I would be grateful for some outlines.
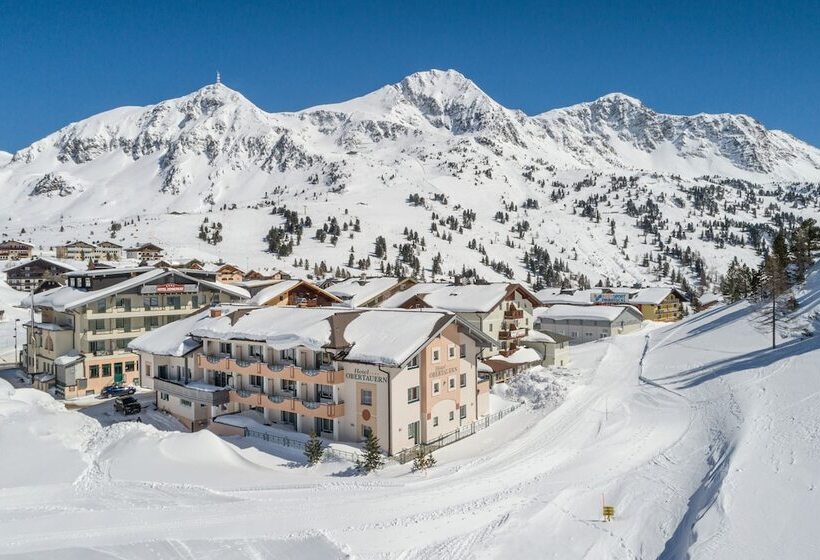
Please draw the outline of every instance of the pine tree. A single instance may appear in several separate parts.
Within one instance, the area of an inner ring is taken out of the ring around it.
[[[304,454],[307,459],[308,465],[312,466],[318,463],[322,458],[324,452],[324,448],[321,440],[320,440],[315,432],[311,432],[309,441],[305,445]]]
[[[786,269],[788,262],[788,257],[785,247],[785,237],[781,231],[776,236],[772,246],[772,251],[764,257],[760,272],[761,278],[761,295],[770,302],[761,309],[760,316],[763,323],[770,325],[772,336],[772,348],[776,348],[776,333],[778,320],[785,314],[783,295],[789,288],[789,281]]]
[[[436,460],[432,453],[432,450],[428,450],[426,446],[420,445],[415,451],[412,469],[414,471],[420,471],[425,472],[436,464]]]
[[[366,440],[363,454],[359,456],[356,462],[356,469],[362,474],[367,474],[384,466],[384,458],[381,453],[379,441],[372,431]]]

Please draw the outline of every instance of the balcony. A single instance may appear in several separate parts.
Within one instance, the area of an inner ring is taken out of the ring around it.
[[[217,406],[228,403],[230,399],[229,394],[229,388],[215,389],[209,387],[186,384],[180,381],[174,381],[158,378],[154,378],[154,386],[155,390],[167,393],[177,397],[212,406]]]
[[[309,383],[332,385],[337,385],[344,382],[344,371],[330,366],[326,368],[315,369],[303,368],[290,363],[271,364],[259,361],[238,359],[222,355],[205,355],[201,354],[197,356],[197,365],[203,368],[247,375],[258,375],[270,379],[285,379]]]
[[[333,419],[345,416],[344,401],[311,401],[298,399],[291,393],[266,394],[255,390],[240,390],[230,390],[230,402],[253,407],[262,407],[272,410],[290,412],[310,417]]]
[[[517,329],[511,329],[499,331],[499,340],[509,340],[521,338],[527,335],[527,328],[519,328]]]
[[[508,309],[504,314],[504,318],[508,320],[516,320],[521,319],[525,316],[523,310],[519,309]]]

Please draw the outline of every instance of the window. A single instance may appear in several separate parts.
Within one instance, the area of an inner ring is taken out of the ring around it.
[[[448,359],[452,359],[455,358],[455,346],[451,345],[448,348]]]
[[[167,306],[177,310],[181,309],[181,297],[177,295],[172,296],[167,296],[166,298]]]
[[[136,371],[136,366],[135,362],[125,362],[125,371],[127,372],[131,372]],[[150,366],[148,366],[148,369],[150,373]]]
[[[449,420],[452,421],[454,420],[454,411],[450,411],[449,414]]]
[[[156,295],[143,295],[143,306],[146,311],[159,306],[159,297]]]
[[[195,308],[199,307],[199,296],[195,294],[191,296],[191,304],[193,308]]]
[[[329,385],[321,384],[317,384],[316,388],[318,400],[322,401],[323,400],[333,400],[333,387]]]
[[[249,378],[249,382],[251,386],[258,387],[262,387],[263,381],[263,380],[262,376],[256,375],[250,375]]]
[[[460,358],[466,358],[466,344],[462,344],[458,347],[460,348]]]
[[[131,302],[130,298],[119,298],[118,300],[117,298],[116,306],[123,309],[126,313],[131,311]]]
[[[319,422],[320,431],[323,433],[331,434],[334,432],[333,419],[321,418],[320,417]]]
[[[408,368],[418,368],[419,366],[419,359],[418,355],[415,355],[410,361],[408,365]]]
[[[463,388],[467,386],[467,375],[466,373],[462,373],[461,375],[460,373],[460,387]]]
[[[221,342],[220,343],[220,353],[228,355],[230,355],[232,351],[232,347],[231,343]]]
[[[418,422],[413,422],[409,424],[408,425],[408,439],[416,439],[417,435],[418,426]]]
[[[93,365],[89,366],[89,377],[92,378],[98,378],[99,376],[99,366],[97,365]]]
[[[361,396],[360,403],[361,405],[372,406],[372,391],[363,389],[361,391]]]
[[[102,377],[107,377],[111,376],[111,364],[102,364]]]
[[[436,427],[439,425],[439,421],[438,416],[434,416],[436,417],[433,417],[433,426]]]
[[[146,364],[145,367],[145,372],[147,377],[151,377],[152,375],[152,368],[151,364]]]
[[[107,308],[105,299],[102,299],[97,301],[97,312],[100,313],[105,313]]]
[[[408,389],[408,403],[411,403],[419,401],[419,391],[420,387],[419,386],[415,386]]]
[[[90,327],[93,332],[98,332],[106,330],[105,324],[105,320],[96,319],[90,321]]]
[[[433,383],[433,393],[434,395],[440,393],[440,385],[438,382],[434,382],[436,383]]]
[[[432,362],[437,364],[440,360],[440,349],[436,348],[432,350]]]
[[[169,401],[169,395],[168,393],[160,392],[159,395],[160,399],[164,401]]]
[[[190,407],[192,406],[192,402],[189,400],[184,399],[180,399],[180,405],[184,407]]]
[[[117,339],[115,343],[116,348],[122,350],[127,348],[127,346],[131,339]]]
[[[493,332],[493,327],[492,323],[489,323],[488,326],[488,330],[489,332]]]
[[[155,316],[150,316],[145,318],[145,326],[146,330],[151,330],[159,326],[159,317]]]
[[[362,434],[364,438],[369,438],[372,434],[372,429],[370,426],[364,425],[362,427]]]
[[[263,355],[263,350],[261,345],[249,345],[248,350],[248,355],[253,358],[259,359],[261,362]]]
[[[131,332],[131,320],[128,318],[118,318],[115,320],[116,330],[122,330],[126,332]]]
[[[296,388],[296,382],[293,380],[284,379],[286,380],[281,380],[281,386],[283,391],[290,392],[294,392],[295,394]]]
[[[91,286],[91,281],[90,277],[86,277],[84,280],[84,283],[86,288],[90,288]]]
[[[455,379],[454,377],[450,377],[448,383],[449,381],[449,389],[451,390],[455,389]]]
[[[467,418],[467,407],[466,405],[462,405],[460,408],[460,419],[462,419],[462,420]]]

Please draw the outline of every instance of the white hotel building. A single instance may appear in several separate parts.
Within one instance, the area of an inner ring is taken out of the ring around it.
[[[478,380],[476,362],[482,348],[493,345],[493,340],[450,312],[411,310],[224,306],[169,325],[132,342],[131,348],[140,354],[142,384],[158,391],[158,406],[176,415],[194,429],[206,427],[214,417],[253,410],[260,421],[305,433],[316,432],[326,439],[357,442],[374,432],[386,453],[393,454],[419,443],[429,442],[487,414],[489,406],[489,382]]]

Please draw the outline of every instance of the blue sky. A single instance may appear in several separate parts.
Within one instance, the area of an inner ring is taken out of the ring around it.
[[[562,2],[269,2],[241,3],[176,1],[167,3],[115,2],[0,2],[0,150],[15,151],[71,122],[120,105],[143,105],[186,94],[214,80],[215,71],[221,70],[224,82],[267,111],[294,110],[358,96],[419,70],[455,67],[503,105],[533,114],[619,91],[632,95],[657,110],[670,113],[731,112],[750,114],[771,128],[779,128],[820,146],[820,36],[820,2]]]

